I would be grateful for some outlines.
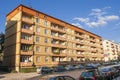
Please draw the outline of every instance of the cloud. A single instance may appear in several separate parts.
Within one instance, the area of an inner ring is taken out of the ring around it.
[[[119,18],[119,16],[113,15],[109,15],[111,16],[106,16],[103,18],[107,21],[111,21],[120,19]]]
[[[77,17],[76,17],[72,20],[76,20],[80,23],[76,23],[78,24],[83,23],[89,27],[95,27],[104,26],[108,24],[108,22],[115,21],[115,20],[119,20],[120,18],[118,15],[108,15],[107,11],[106,10],[106,9],[110,9],[112,7],[106,7],[102,9],[95,8],[97,9],[92,9],[90,15],[89,13],[87,18]]]
[[[72,23],[72,25],[74,25],[78,27],[83,28],[81,25],[82,24],[76,23]]]
[[[73,19],[76,20],[77,20],[81,22],[86,22],[84,23],[89,22],[89,18],[81,18],[77,17]]]
[[[101,16],[107,13],[105,12],[100,9],[97,8],[95,9],[90,10],[93,11],[88,15],[93,16]]]

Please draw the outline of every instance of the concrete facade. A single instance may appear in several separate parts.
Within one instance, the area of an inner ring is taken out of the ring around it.
[[[107,63],[107,61],[116,60],[118,59],[118,54],[120,51],[120,45],[116,43],[113,41],[107,40],[103,40],[103,47],[105,60]]]

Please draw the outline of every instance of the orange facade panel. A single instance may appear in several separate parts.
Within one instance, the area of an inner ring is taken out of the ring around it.
[[[52,30],[62,33],[66,33],[65,30],[62,30],[57,28],[51,27],[51,31]]]
[[[29,40],[21,39],[21,43],[29,44],[33,44],[33,40]]]
[[[22,28],[21,32],[31,34],[33,34],[33,31],[32,30],[24,29]]]
[[[22,51],[21,49],[21,55],[33,55],[33,51]]]
[[[20,66],[25,67],[31,67],[33,63],[31,62],[20,62]]]
[[[68,48],[64,45],[54,44],[51,44],[52,47],[63,48]]]
[[[26,23],[33,24],[34,23],[32,19],[22,17],[22,21]]]

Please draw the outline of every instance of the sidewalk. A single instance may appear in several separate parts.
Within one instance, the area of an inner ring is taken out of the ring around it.
[[[39,76],[40,74],[35,73],[37,72],[31,73],[2,73],[4,72],[0,73],[0,80],[24,80],[28,78],[34,77],[35,76]]]

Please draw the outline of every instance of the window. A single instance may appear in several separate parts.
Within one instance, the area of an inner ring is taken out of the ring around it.
[[[40,19],[38,18],[36,18],[36,22],[39,23],[40,23]]]
[[[45,51],[47,54],[48,50],[48,47],[45,47]]]
[[[21,56],[20,58],[20,62],[31,62],[32,60],[31,61],[31,56]]]
[[[40,37],[36,37],[36,42],[40,42]]]
[[[29,47],[31,46],[25,45],[22,44],[21,46],[21,50],[25,51],[29,51],[30,50]]]
[[[40,32],[40,27],[36,27],[36,32]]]
[[[44,34],[48,34],[48,30],[46,28],[44,31]]]
[[[40,57],[36,57],[36,62],[40,62]]]
[[[45,39],[45,43],[48,43],[48,39],[46,37]]]
[[[37,46],[36,48],[36,52],[40,52],[40,46]]]
[[[48,22],[46,20],[44,23],[45,26],[48,26]]]
[[[30,27],[28,25],[24,24],[23,23],[22,28],[30,30]]]
[[[45,57],[45,62],[48,62],[49,61],[49,57]]]

